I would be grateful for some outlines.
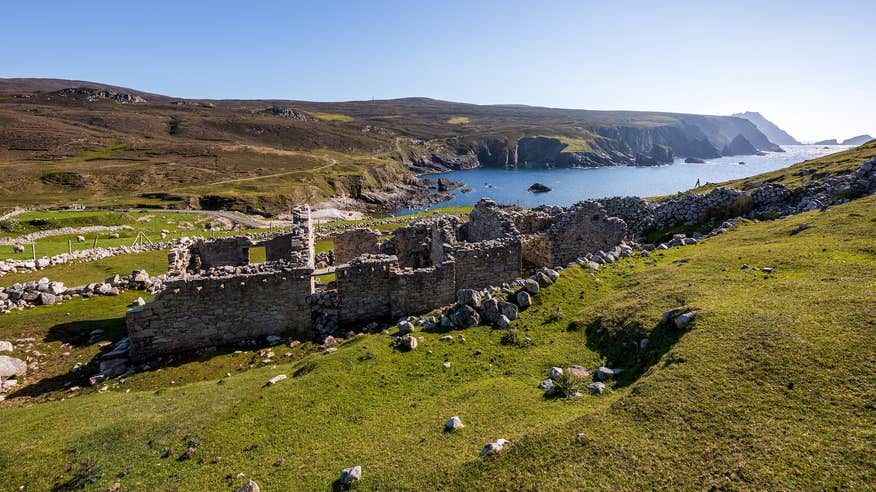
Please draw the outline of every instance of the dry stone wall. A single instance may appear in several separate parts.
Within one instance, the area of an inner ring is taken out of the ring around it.
[[[477,243],[463,243],[457,247],[452,249],[451,254],[456,264],[456,289],[479,289],[487,286],[498,285],[522,277],[522,251],[520,239],[516,237],[499,240],[484,241]]]
[[[131,345],[131,357],[135,360],[145,360],[169,354],[179,353],[271,335],[312,337],[311,312],[309,298],[313,291],[312,268],[283,268],[274,271],[250,274],[207,277],[185,278],[166,282],[164,290],[151,301],[142,307],[128,310],[126,318]]]
[[[610,249],[623,241],[627,234],[627,228],[625,223],[622,219],[607,216],[603,207],[595,201],[585,201],[577,204],[561,215],[548,232],[547,237],[550,243],[550,254],[549,263],[541,266],[549,267],[566,264],[584,256],[588,253]]]
[[[367,229],[353,229],[339,233],[334,238],[334,261],[338,264],[346,263],[363,254],[378,254],[381,236],[379,232],[374,231]]]

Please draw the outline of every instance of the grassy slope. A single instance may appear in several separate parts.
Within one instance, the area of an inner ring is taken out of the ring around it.
[[[717,186],[728,186],[745,189],[763,182],[777,183],[793,188],[798,187],[811,180],[819,181],[828,175],[839,174],[846,174],[855,170],[866,160],[876,155],[876,139],[858,147],[795,164],[786,168],[750,177],[717,184],[712,184],[696,189],[696,191],[707,191]],[[803,176],[797,176],[793,174],[804,170],[811,170],[815,173]]]
[[[0,463],[2,488],[45,489],[69,479],[84,459],[93,458],[102,466],[99,488],[118,480],[131,489],[230,490],[244,480],[223,478],[243,472],[269,490],[326,489],[342,467],[362,464],[366,489],[565,489],[720,488],[734,489],[868,487],[874,480],[876,347],[874,343],[876,196],[775,222],[742,225],[739,230],[690,246],[655,254],[651,259],[626,259],[594,277],[578,268],[566,272],[516,323],[536,341],[526,349],[499,344],[500,333],[481,326],[464,332],[468,344],[439,342],[433,333],[414,353],[392,352],[386,335],[357,336],[332,355],[305,355],[312,348],[276,349],[278,366],[244,370],[261,358],[249,353],[219,355],[196,362],[135,375],[103,395],[91,391],[70,400],[0,410]],[[0,339],[64,331],[53,327],[65,319],[65,330],[88,330],[97,323],[117,327],[111,336],[120,336],[122,306],[104,298],[14,313],[0,323]],[[544,400],[535,386],[551,365],[597,365],[602,359],[628,370],[611,395],[566,401]],[[684,303],[701,309],[695,329],[681,336],[657,326],[662,311]],[[482,461],[475,456],[483,444],[503,436],[515,444],[501,456]],[[169,446],[178,457],[188,441],[200,442],[195,460],[160,459]],[[623,340],[636,340],[650,336],[649,350],[640,356],[620,348]],[[461,433],[443,434],[441,424],[455,414],[468,425]],[[777,268],[769,278],[740,270],[741,263]],[[38,344],[40,352],[53,353],[60,342],[48,337]],[[291,377],[275,386],[261,387],[268,378],[282,372]],[[788,231],[805,222],[816,226],[792,237]],[[454,364],[449,372],[440,369],[445,358]],[[0,405],[15,406],[23,401],[14,398]],[[587,436],[582,444],[574,440],[580,431]],[[74,350],[95,351],[93,344]],[[650,367],[640,376],[639,363]]]

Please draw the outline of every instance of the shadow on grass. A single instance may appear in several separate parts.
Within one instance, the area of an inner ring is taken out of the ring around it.
[[[624,369],[617,381],[616,387],[624,387],[633,383],[650,367],[657,363],[665,354],[669,353],[672,348],[688,330],[678,330],[672,321],[660,322],[649,328],[633,317],[598,317],[583,325],[587,347],[601,356],[608,367]],[[578,330],[582,326],[571,323],[568,330]],[[647,345],[642,347],[642,339],[647,339]],[[673,363],[683,363],[683,360],[673,360]]]
[[[95,343],[108,341],[115,342],[124,337],[126,333],[125,317],[98,320],[82,320],[59,324],[50,328],[44,339],[46,343],[58,341],[80,348]],[[103,330],[99,335],[90,336],[96,330]]]

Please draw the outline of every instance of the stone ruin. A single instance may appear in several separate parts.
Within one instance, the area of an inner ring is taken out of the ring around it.
[[[168,255],[169,268],[163,290],[143,306],[127,311],[131,358],[136,361],[272,336],[313,338],[414,314],[424,313],[454,303],[457,290],[501,286],[523,277],[526,270],[562,265],[591,253],[616,246],[628,235],[624,220],[607,216],[601,204],[585,201],[567,209],[529,210],[500,206],[490,200],[483,200],[474,207],[467,222],[455,216],[424,217],[394,231],[390,240],[380,242],[380,233],[362,229],[345,232],[335,237],[336,282],[317,288],[314,261],[314,235],[308,206],[295,208],[292,230],[259,241],[243,236],[194,241],[177,248]],[[250,249],[264,246],[267,262],[250,265]]]

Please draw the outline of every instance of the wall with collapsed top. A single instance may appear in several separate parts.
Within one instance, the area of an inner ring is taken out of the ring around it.
[[[309,298],[313,291],[312,268],[289,268],[281,271],[219,277],[201,277],[168,281],[163,291],[142,307],[128,310],[126,318],[131,345],[131,358],[140,361],[168,354],[183,353],[212,346],[223,345],[270,335],[282,335],[300,337],[312,337],[311,311]]]
[[[338,296],[338,324],[351,326],[362,325],[370,321],[394,319],[402,316],[425,312],[454,303],[457,288],[455,262],[447,261],[432,267],[418,269],[400,268],[397,257],[390,255],[365,255],[338,267],[336,271]]]
[[[379,233],[368,229],[352,229],[338,234],[333,237],[335,264],[341,264],[346,263],[363,254],[375,254],[379,253],[379,244],[381,236]]]
[[[450,254],[454,258],[456,271],[456,289],[478,289],[493,285],[494,286],[522,277],[522,265],[521,244],[518,237],[500,240],[485,241],[478,243],[463,243],[452,249]]]
[[[625,223],[622,219],[607,216],[604,209],[599,203],[592,201],[585,201],[577,204],[561,215],[546,235],[551,244],[549,264],[562,266],[586,255],[601,250],[607,250],[622,242],[627,234],[627,228]]]

